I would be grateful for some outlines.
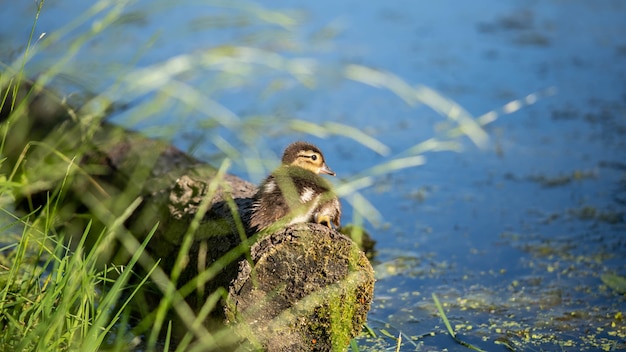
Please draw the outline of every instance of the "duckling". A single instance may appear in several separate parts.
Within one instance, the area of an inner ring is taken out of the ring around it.
[[[341,213],[341,205],[337,197],[332,191],[330,183],[320,176],[320,174],[337,175],[327,165],[320,149],[314,145],[306,142],[296,142],[289,145],[284,151],[280,166],[262,182],[255,196],[250,219],[250,227],[259,231],[263,230],[276,223],[285,226],[306,222],[315,222],[332,228],[331,223],[339,229]]]

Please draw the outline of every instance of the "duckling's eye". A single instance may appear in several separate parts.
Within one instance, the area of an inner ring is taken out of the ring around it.
[[[312,160],[315,161],[317,160],[317,155],[313,154],[311,157]]]

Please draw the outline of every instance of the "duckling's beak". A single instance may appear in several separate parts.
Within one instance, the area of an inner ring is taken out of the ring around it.
[[[327,174],[332,176],[336,176],[336,173],[332,170],[324,163],[321,168],[320,167],[319,173]]]

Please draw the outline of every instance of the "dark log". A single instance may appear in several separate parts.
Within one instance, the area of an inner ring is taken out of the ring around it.
[[[373,270],[364,254],[352,240],[336,231],[317,224],[297,224],[257,238],[247,225],[252,197],[256,191],[255,186],[233,175],[223,174],[166,143],[107,124],[88,124],[43,89],[29,94],[19,93],[17,103],[26,98],[26,108],[10,111],[4,106],[0,112],[0,121],[9,120],[10,147],[5,152],[10,170],[18,170],[36,186],[23,190],[17,197],[19,204],[32,209],[43,206],[46,198],[37,196],[59,189],[62,182],[66,185],[62,192],[64,201],[58,215],[67,232],[82,233],[85,223],[77,214],[84,213],[104,226],[110,225],[111,219],[122,215],[137,198],[142,202],[124,224],[140,242],[158,221],[159,228],[148,246],[148,252],[168,274],[173,266],[184,238],[197,215],[202,217],[191,235],[192,243],[178,283],[179,288],[228,253],[235,253],[231,261],[225,261],[219,273],[187,295],[186,299],[193,308],[199,309],[208,295],[223,286],[229,294],[221,309],[215,311],[213,318],[231,325],[253,346],[273,351],[332,350],[345,349],[349,341],[361,331],[372,299],[374,281]],[[124,263],[130,254],[117,247],[112,247],[109,253],[103,254],[102,262]],[[72,173],[68,183],[67,168],[53,150],[60,151],[69,161],[77,155],[81,171]],[[41,168],[55,159],[54,170]],[[51,106],[43,110],[39,108],[44,100]],[[26,147],[33,139],[44,142]],[[25,84],[22,89],[33,89]]]

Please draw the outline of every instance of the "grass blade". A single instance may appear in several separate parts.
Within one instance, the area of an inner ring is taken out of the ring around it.
[[[485,352],[483,350],[473,345],[459,339],[452,328],[450,323],[447,318],[445,314],[442,306],[435,293],[432,293],[432,297],[439,314],[443,321],[447,329],[449,334],[455,342],[472,350]]]

